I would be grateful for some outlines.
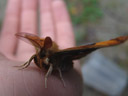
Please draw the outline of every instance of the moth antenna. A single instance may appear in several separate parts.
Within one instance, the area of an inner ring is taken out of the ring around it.
[[[52,43],[53,43],[51,38],[50,37],[46,37],[44,41],[44,48],[47,49],[52,47]]]
[[[47,79],[49,75],[50,75],[53,70],[53,67],[51,63],[50,66],[45,76],[45,88],[47,88]]]
[[[60,69],[59,67],[58,69],[59,73],[61,81],[62,81],[64,87],[66,87],[65,81],[64,81],[61,70]]]

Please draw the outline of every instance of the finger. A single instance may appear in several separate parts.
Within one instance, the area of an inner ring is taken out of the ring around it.
[[[21,19],[21,24],[20,29],[21,27],[20,32],[24,32],[31,33],[33,34],[37,32],[37,20],[36,22],[37,18],[37,0],[22,0]],[[26,60],[33,54],[34,50],[33,48],[35,48],[29,44],[26,43],[22,41],[19,41],[17,52],[17,56],[20,57],[21,60]]]
[[[22,4],[21,20],[21,31],[20,29],[21,32],[36,33],[37,31],[37,2],[38,4],[37,0],[21,0],[23,1]]]
[[[5,17],[2,28],[1,33],[0,46],[1,44],[0,50],[3,54],[9,58],[15,53],[16,48],[16,44],[17,40],[15,36],[14,35],[19,29],[19,24],[20,14],[21,0],[8,0],[6,12]]]
[[[73,31],[71,22],[67,11],[66,6],[63,0],[54,0],[52,4],[53,13],[54,17],[54,21],[56,22],[56,31],[57,39],[56,41],[59,46],[60,50],[61,49],[67,48],[75,46],[74,34]],[[78,61],[75,61],[77,62],[73,62],[75,63],[74,66],[79,72],[80,73],[81,73],[80,69],[80,65]]]
[[[73,30],[72,27],[70,19],[67,11],[66,6],[63,0],[54,0],[52,3],[53,14],[54,16],[54,20],[56,23],[56,28],[57,42],[58,43],[60,48],[65,48],[70,47],[75,45],[74,38]]]
[[[39,1],[40,5],[40,25],[41,35],[40,33],[41,37],[42,37],[50,36],[54,41],[55,38],[54,29],[54,25],[55,25],[53,21],[52,12],[51,5],[51,1],[54,1],[52,0],[41,0]]]

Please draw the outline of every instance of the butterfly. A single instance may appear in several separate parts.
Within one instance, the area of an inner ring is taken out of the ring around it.
[[[48,72],[45,75],[45,88],[47,88],[47,80],[48,76],[53,72],[51,71],[58,70],[59,74],[64,86],[65,86],[64,80],[62,76],[62,72],[65,71],[67,71],[73,68],[73,60],[76,60],[81,58],[98,49],[101,48],[112,46],[118,45],[128,40],[128,36],[124,36],[118,37],[117,38],[106,41],[95,43],[93,43],[81,46],[68,48],[66,49],[59,49],[58,45],[49,37],[41,38],[36,35],[33,34],[20,32],[21,33],[17,33],[16,36],[21,39],[25,40],[31,43],[35,48],[35,54],[32,55],[29,60],[19,67],[21,67],[21,69],[27,68],[30,64],[33,59],[37,67],[41,68],[39,69],[44,69]]]

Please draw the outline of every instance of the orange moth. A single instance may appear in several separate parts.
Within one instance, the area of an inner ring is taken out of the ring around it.
[[[22,33],[17,33],[16,36],[22,39],[24,39],[28,41],[34,46],[36,51],[35,54],[32,55],[29,60],[19,67],[21,67],[21,69],[27,68],[30,64],[33,59],[35,63],[40,69],[45,69],[47,72],[45,76],[45,88],[47,88],[47,80],[48,76],[53,72],[51,71],[58,70],[61,79],[65,87],[64,79],[63,81],[62,73],[63,71],[67,71],[73,68],[73,60],[79,59],[98,49],[101,48],[112,46],[118,45],[124,42],[128,39],[128,36],[123,36],[113,39],[106,41],[95,43],[90,44],[76,47],[69,48],[60,50],[58,47],[58,45],[49,37],[41,38],[33,34],[26,33],[20,32]]]

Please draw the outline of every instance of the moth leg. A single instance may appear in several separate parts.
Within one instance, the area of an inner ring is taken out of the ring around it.
[[[28,62],[29,63],[27,63],[20,69],[24,69],[27,68],[30,64],[32,60],[33,60],[36,55],[34,55],[36,54],[32,55]]]
[[[48,77],[51,73],[53,69],[53,68],[52,64],[51,64],[45,76],[45,88],[47,88],[47,79]]]
[[[27,68],[30,64],[32,60],[33,60],[36,55],[34,55],[36,54],[32,55],[30,59],[28,60],[30,61],[25,62],[23,65],[19,66],[14,66],[17,67],[21,67],[19,70]]]
[[[63,78],[62,73],[59,67],[58,69],[59,73],[61,81],[62,81],[64,88],[66,86],[65,83],[64,79]]]
[[[21,67],[25,66],[28,62],[28,61],[23,64],[18,66],[13,66],[16,67]]]

